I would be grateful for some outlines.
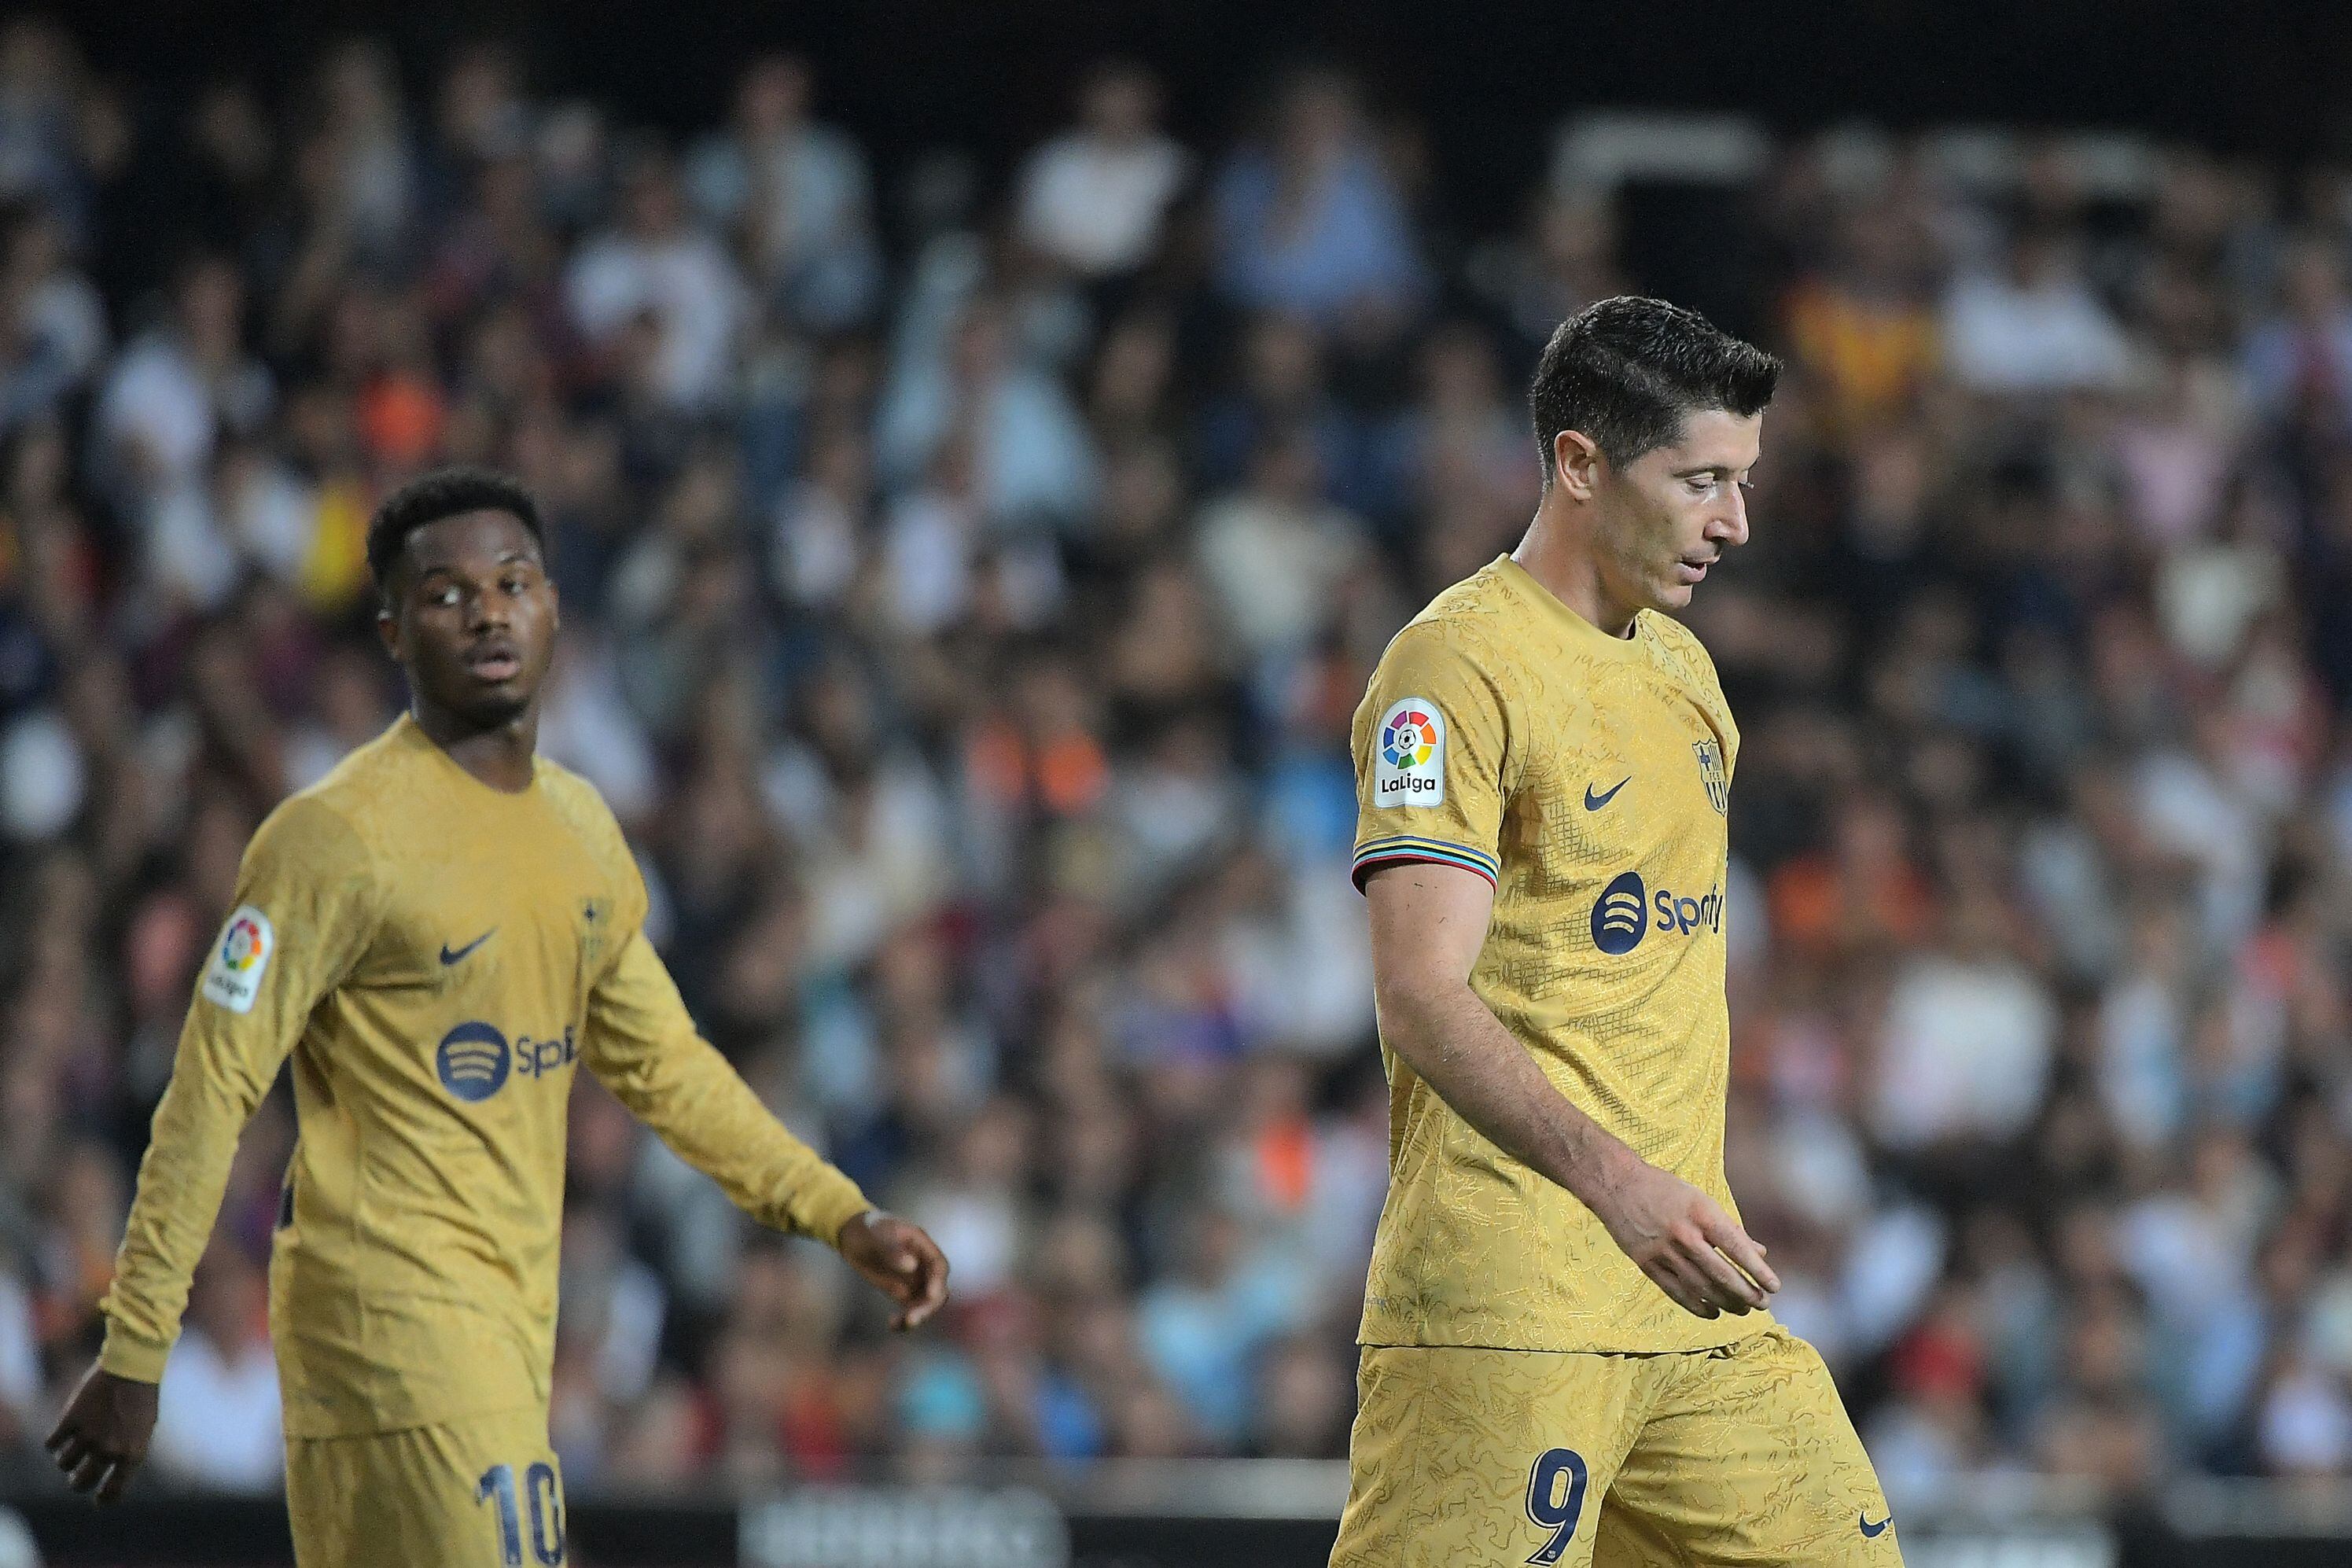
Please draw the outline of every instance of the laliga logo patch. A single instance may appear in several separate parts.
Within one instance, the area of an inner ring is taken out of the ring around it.
[[[1444,719],[1426,699],[1406,698],[1391,705],[1383,715],[1374,735],[1375,752],[1371,800],[1375,806],[1434,806],[1444,803]]]
[[[226,968],[240,973],[250,971],[261,962],[266,952],[267,941],[257,917],[251,912],[242,912],[232,919],[223,940],[221,960]]]
[[[255,906],[244,905],[233,911],[211,956],[202,982],[201,994],[214,1003],[237,1014],[250,1013],[257,998],[259,983],[275,951],[274,930],[267,916]]]

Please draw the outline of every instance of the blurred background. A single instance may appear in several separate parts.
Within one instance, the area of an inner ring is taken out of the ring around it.
[[[250,1129],[170,1373],[145,1504],[109,1523],[63,1505],[37,1445],[89,1353],[132,1175],[198,964],[259,816],[385,725],[404,698],[373,635],[362,532],[382,493],[446,459],[511,468],[543,498],[565,625],[541,744],[603,789],[640,851],[658,942],[703,1027],[787,1121],[947,1248],[958,1300],[938,1331],[901,1341],[828,1253],[759,1235],[583,1076],[576,1093],[553,1425],[583,1561],[1030,1565],[1320,1561],[1339,1501],[1364,1262],[1385,1184],[1385,1111],[1351,843],[1348,718],[1387,638],[1433,594],[1514,542],[1538,489],[1522,388],[1551,327],[1596,297],[1659,291],[1784,355],[1747,548],[1693,607],[1745,733],[1731,817],[1732,1186],[1788,1285],[1775,1310],[1828,1356],[1921,1563],[2341,1562],[2352,1508],[2352,113],[2326,89],[2352,46],[2340,7],[2147,8],[2118,41],[2091,7],[1866,7],[1789,19],[1695,5],[1100,18],[1051,6],[898,4],[862,7],[322,7],[167,5],[0,23],[0,1485],[57,1562],[269,1562],[281,1458],[262,1272],[293,1120],[281,1089]]]

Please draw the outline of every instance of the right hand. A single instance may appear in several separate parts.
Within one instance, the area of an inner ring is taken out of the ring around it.
[[[1621,1248],[1675,1302],[1699,1318],[1713,1320],[1727,1311],[1738,1315],[1764,1308],[1780,1282],[1766,1262],[1763,1249],[1716,1201],[1692,1184],[1627,1152],[1587,1202]]]
[[[100,1504],[115,1502],[146,1458],[157,1416],[158,1385],[123,1378],[94,1364],[75,1392],[45,1445],[76,1492],[94,1492]]]
[[[901,1331],[919,1326],[947,1302],[949,1262],[929,1234],[908,1221],[871,1208],[845,1223],[836,1241],[837,1251],[865,1277],[897,1302],[891,1327]]]

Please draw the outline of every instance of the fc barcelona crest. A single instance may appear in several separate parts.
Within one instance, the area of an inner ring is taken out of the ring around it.
[[[1728,783],[1719,743],[1713,738],[1692,744],[1707,798],[1718,814],[1727,814]]]

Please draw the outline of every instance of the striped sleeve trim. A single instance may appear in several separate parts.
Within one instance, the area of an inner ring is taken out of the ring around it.
[[[1382,866],[1417,862],[1454,865],[1475,872],[1493,885],[1497,881],[1498,863],[1494,856],[1460,845],[1413,836],[1392,836],[1367,842],[1355,851],[1350,878],[1360,892],[1367,874]]]

